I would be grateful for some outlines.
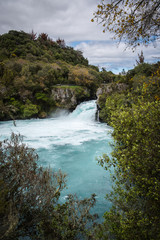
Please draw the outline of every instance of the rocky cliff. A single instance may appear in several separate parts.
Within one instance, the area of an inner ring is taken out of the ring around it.
[[[105,96],[109,95],[114,92],[121,92],[127,89],[128,87],[128,85],[124,83],[110,83],[106,84],[101,84],[101,86],[97,89],[96,93],[97,101],[97,105],[100,110],[100,106],[99,101],[100,96],[105,95]]]
[[[52,97],[56,104],[56,106],[62,108],[71,110],[75,109],[75,108],[79,103],[83,101],[91,99],[90,98],[90,91],[85,87],[79,86],[61,85],[57,85],[52,88]]]

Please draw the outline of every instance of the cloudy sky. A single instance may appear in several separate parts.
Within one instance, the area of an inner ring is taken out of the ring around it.
[[[125,50],[125,46],[123,42],[118,46],[117,42],[112,40],[113,36],[109,33],[103,33],[101,26],[91,22],[94,12],[100,0],[23,0],[0,0],[0,34],[6,33],[10,30],[22,30],[26,32],[31,32],[33,29],[37,34],[44,32],[48,34],[53,40],[60,38],[64,39],[66,44],[82,51],[84,56],[89,60],[89,63],[100,67],[103,67],[116,73],[120,72],[124,69],[127,70],[133,68],[136,62],[137,56],[143,49],[145,61],[150,63],[156,61],[157,57],[160,57],[160,43],[156,47],[152,44],[146,48],[138,47],[134,53],[130,49]]]

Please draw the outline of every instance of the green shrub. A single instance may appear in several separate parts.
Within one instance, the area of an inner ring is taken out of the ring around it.
[[[9,58],[10,56],[10,54],[8,50],[6,49],[8,48],[2,48],[0,51],[0,61],[2,61]]]
[[[46,94],[44,93],[36,93],[35,97],[36,97],[37,100],[40,100],[46,102],[48,101],[48,98]]]
[[[95,195],[93,195],[89,198],[80,200],[75,196],[69,195],[66,202],[60,205],[59,200],[60,194],[66,185],[66,176],[60,170],[56,172],[50,169],[45,169],[39,166],[38,161],[38,156],[35,151],[35,150],[25,145],[22,141],[22,137],[14,134],[12,134],[10,140],[5,140],[4,142],[0,142],[0,171],[1,175],[0,182],[0,210],[1,224],[0,228],[1,232],[1,240],[17,239],[26,238],[43,240],[44,239],[73,239],[77,240],[81,237],[83,239],[95,239],[91,231],[95,222],[96,216],[91,215],[90,210],[95,204]]]
[[[104,122],[110,123],[111,119],[112,113],[118,109],[120,110],[121,109],[129,107],[132,105],[132,99],[129,94],[126,93],[128,92],[123,93],[119,93],[115,92],[108,96],[106,98],[105,94],[99,98],[99,105],[101,109],[99,115],[100,119]],[[105,101],[105,106],[104,104]]]
[[[42,68],[40,64],[33,64],[35,65],[31,64],[29,66],[29,73],[30,71],[32,75],[35,74],[37,74],[39,70],[43,69]]]
[[[126,75],[127,80],[129,80],[129,79],[134,77],[136,75],[142,75],[146,77],[150,76],[154,73],[155,69],[155,66],[153,64],[143,63],[141,64],[140,64],[133,69],[128,71]]]
[[[106,234],[112,238],[128,240],[131,239],[138,239],[142,240],[147,239],[151,239],[156,240],[160,238],[160,230],[159,226],[160,218],[159,212],[160,208],[160,176],[159,172],[160,166],[159,156],[160,148],[160,138],[157,134],[160,130],[160,101],[150,102],[145,102],[139,101],[138,105],[133,104],[131,108],[118,109],[112,112],[110,123],[114,130],[113,135],[115,142],[115,146],[111,159],[106,156],[100,160],[102,165],[105,165],[106,169],[110,169],[111,166],[114,170],[114,191],[107,197],[112,201],[113,205],[110,211],[105,213],[105,219],[103,236]]]
[[[28,118],[37,116],[38,110],[38,109],[37,105],[32,104],[28,99],[27,102],[24,106],[23,109],[23,116],[24,118]]]
[[[18,73],[20,73],[22,69],[22,65],[20,63],[16,62],[13,64],[13,68],[15,72],[16,71]]]

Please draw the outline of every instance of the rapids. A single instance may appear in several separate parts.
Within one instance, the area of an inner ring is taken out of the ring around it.
[[[112,142],[111,133],[112,129],[108,126],[95,120],[96,108],[96,103],[93,99],[92,101],[83,102],[71,113],[63,112],[59,114],[53,114],[51,118],[43,119],[16,120],[16,126],[14,126],[13,121],[8,121],[0,122],[0,140],[9,138],[12,132],[21,134],[24,138],[24,142],[31,147],[35,148],[39,156],[39,164],[45,167],[49,166],[53,169],[56,170],[60,169],[67,174],[67,188],[62,192],[60,200],[63,202],[69,193],[76,193],[79,198],[89,197],[94,192],[97,196],[97,203],[94,212],[98,213],[101,220],[104,212],[110,208],[110,203],[105,199],[105,195],[111,190],[111,185],[109,173],[106,172],[102,167],[97,164],[96,157],[102,156],[103,152],[109,155],[111,151],[110,143]]]

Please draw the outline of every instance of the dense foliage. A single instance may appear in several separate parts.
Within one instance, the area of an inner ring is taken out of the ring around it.
[[[82,52],[78,51],[75,51],[73,48],[65,46],[65,44],[61,44],[62,40],[53,41],[53,40],[49,38],[47,34],[43,33],[38,36],[38,38],[33,37],[33,32],[30,34],[26,33],[22,31],[21,32],[15,31],[14,32],[13,30],[8,33],[0,36],[0,51],[1,55],[0,60],[2,60],[9,57],[20,57],[24,59],[28,59],[33,61],[40,60],[48,62],[52,62],[55,60],[61,60],[74,65],[78,64],[82,64],[83,65],[88,66],[88,61],[82,56]]]
[[[100,228],[97,239],[106,239],[127,240],[131,239],[136,240],[155,240],[160,239],[160,157],[160,67],[159,63],[151,65],[143,63],[128,72],[124,79],[125,83],[128,84],[128,88],[121,92],[113,91],[107,95],[103,94],[99,99],[101,108],[101,115],[102,119],[110,124],[113,128],[113,137],[115,141],[114,148],[111,159],[106,155],[99,159],[100,164],[105,167],[107,171],[111,171],[113,179],[113,191],[107,197],[112,203],[112,209],[104,215],[105,221]]]
[[[67,85],[80,86],[88,89],[90,93],[90,96],[79,96],[79,101],[83,101],[90,98],[90,99],[94,98],[97,87],[101,81],[105,81],[106,77],[106,74],[100,74],[98,68],[88,64],[88,60],[83,57],[82,52],[74,50],[73,48],[66,46],[64,40],[58,39],[56,42],[49,38],[47,34],[43,33],[36,38],[36,36],[33,32],[29,34],[22,31],[9,31],[9,33],[0,36],[0,120],[13,119],[21,118],[20,119],[35,117],[45,117],[57,107],[57,102],[55,102],[52,92],[52,88],[56,85]]]
[[[86,239],[93,239],[91,228],[96,216],[90,215],[90,209],[95,205],[95,196],[93,195],[88,199],[78,200],[77,196],[70,195],[64,204],[60,204],[59,200],[60,194],[66,184],[65,175],[60,171],[56,173],[50,169],[44,169],[38,165],[38,157],[34,150],[27,147],[22,141],[22,137],[17,135],[12,134],[11,139],[0,143],[0,220],[1,224],[0,229],[0,239],[4,240],[17,239],[25,239],[26,236],[30,239],[55,239],[59,240],[72,239],[79,239],[79,237]]]

